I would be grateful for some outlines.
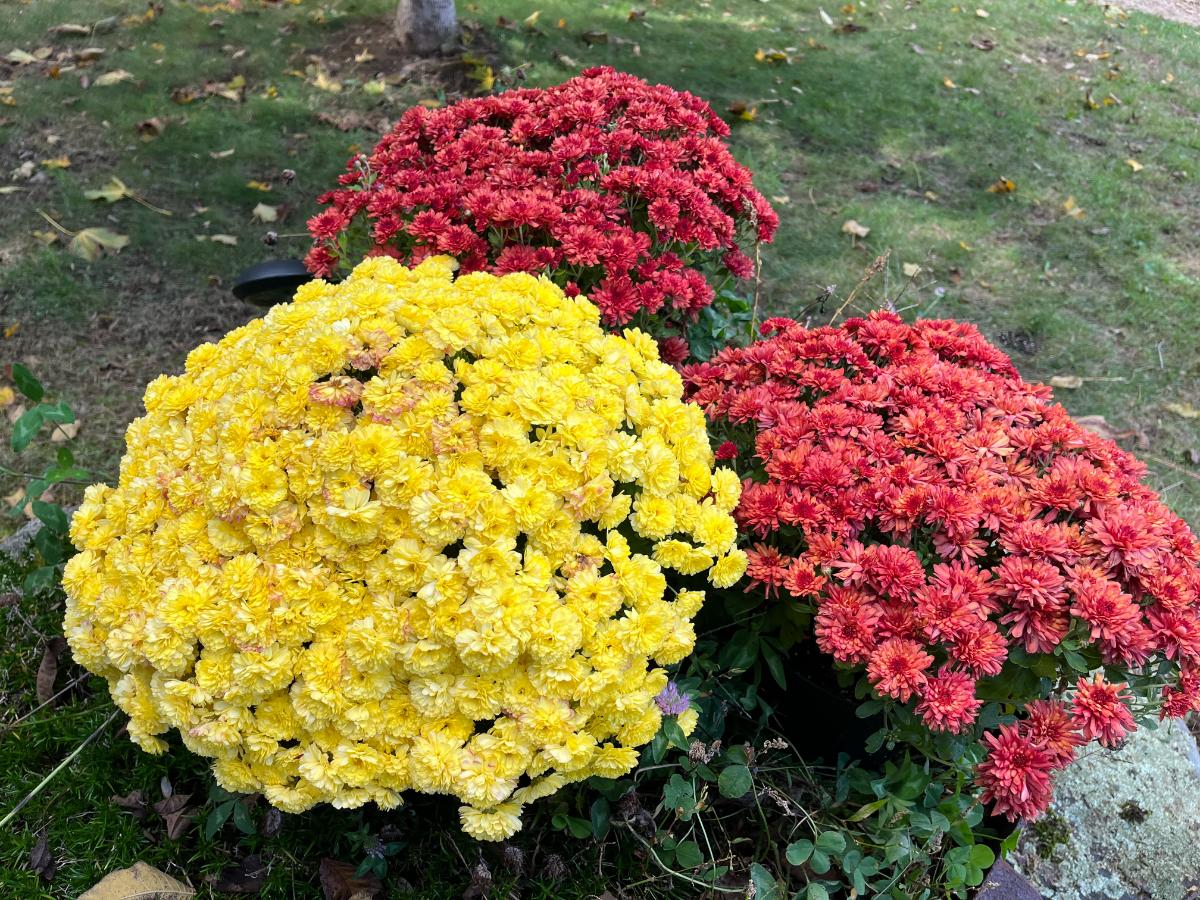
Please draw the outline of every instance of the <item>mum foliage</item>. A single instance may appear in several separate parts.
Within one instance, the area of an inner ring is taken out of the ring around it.
[[[449,254],[461,261],[464,271],[545,272],[568,293],[586,293],[610,324],[625,324],[639,311],[689,316],[713,302],[714,289],[705,272],[720,280],[751,275],[754,266],[744,251],[747,241],[771,240],[779,219],[752,185],[750,172],[735,161],[722,141],[730,129],[705,103],[692,95],[605,68],[595,68],[550,89],[523,89],[463,101],[441,109],[410,108],[370,155],[353,158],[340,187],[319,198],[330,206],[308,222],[315,243],[306,260],[310,270],[323,277],[367,251],[415,263],[432,254]],[[355,236],[365,233],[366,246],[357,245]]]
[[[667,573],[703,573],[720,586],[740,578],[746,557],[733,547],[739,480],[730,470],[714,470],[702,411],[681,401],[680,375],[658,359],[654,341],[638,331],[606,335],[594,306],[530,275],[471,274],[452,281],[450,259],[431,259],[412,271],[383,257],[361,263],[344,284],[309,283],[290,303],[189,354],[185,375],[158,378],[146,390],[146,415],[131,425],[118,487],[92,486],[71,527],[80,552],[66,568],[66,634],[77,661],[107,678],[135,743],[160,753],[172,728],[194,752],[211,757],[223,788],[262,793],[278,808],[297,812],[325,800],[338,806],[395,805],[405,789],[457,796],[464,828],[477,838],[498,839],[518,830],[522,806],[575,780],[628,773],[663,721],[655,699],[668,683],[662,667],[690,653],[702,591],[667,591]],[[696,723],[693,710],[677,716],[684,732]]]
[[[985,737],[987,756],[977,768],[976,782],[1000,814],[1033,817],[1049,803],[1051,775],[1093,738],[1111,747],[1136,726],[1130,709],[1178,717],[1200,704],[1200,543],[1140,480],[1145,468],[1129,454],[1074,422],[1043,386],[1023,383],[1009,360],[969,325],[946,321],[904,322],[883,312],[810,331],[789,320],[771,320],[763,327],[768,336],[746,348],[732,348],[685,371],[690,398],[734,438],[717,456],[738,455],[749,478],[735,515],[750,541],[748,576],[770,596],[786,595],[812,616],[817,645],[843,669],[861,673],[892,715],[890,738],[920,733],[979,735],[984,723],[1001,728]],[[1015,722],[990,700],[1018,704],[1025,714]]]

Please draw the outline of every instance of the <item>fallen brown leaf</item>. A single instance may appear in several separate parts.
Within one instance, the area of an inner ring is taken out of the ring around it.
[[[54,694],[54,687],[58,672],[59,660],[62,654],[67,648],[67,641],[61,636],[54,636],[47,643],[36,676],[36,695],[39,703],[46,703]]]
[[[172,794],[155,804],[153,808],[164,820],[166,837],[171,840],[177,840],[189,829],[197,815],[197,810],[193,807],[189,807],[190,794]]]
[[[1114,442],[1135,437],[1137,446],[1141,449],[1145,450],[1150,448],[1150,442],[1145,433],[1137,429],[1132,429],[1125,431],[1117,431],[1110,426],[1102,415],[1076,416],[1076,422],[1083,427],[1103,438]]]
[[[53,880],[57,868],[57,864],[48,847],[47,833],[43,830],[39,835],[38,839],[30,853],[29,860],[29,868],[38,875],[41,880],[48,883]]]
[[[362,878],[356,876],[356,866],[328,858],[323,858],[320,864],[319,871],[320,881],[326,900],[361,900],[379,897],[382,892],[382,882],[374,876]]]
[[[110,801],[116,806],[132,815],[135,819],[144,820],[148,814],[149,807],[143,793],[139,788],[124,796],[113,796]]]

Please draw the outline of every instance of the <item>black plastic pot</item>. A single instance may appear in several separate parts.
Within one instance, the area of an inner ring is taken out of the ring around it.
[[[243,271],[235,280],[232,290],[236,297],[253,305],[265,308],[290,300],[297,288],[311,280],[313,276],[299,259],[277,259],[259,263]]]

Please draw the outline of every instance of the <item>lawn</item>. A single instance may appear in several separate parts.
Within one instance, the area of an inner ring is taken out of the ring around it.
[[[236,272],[261,258],[304,254],[304,221],[353,150],[370,146],[404,108],[494,86],[554,83],[589,65],[610,65],[702,95],[732,123],[732,147],[782,215],[778,238],[762,251],[763,308],[816,321],[889,303],[911,316],[953,316],[975,322],[1013,357],[1027,379],[1053,381],[1060,401],[1148,461],[1151,482],[1193,527],[1200,525],[1200,117],[1200,39],[1192,28],[1082,2],[994,0],[979,8],[941,0],[824,6],[808,0],[662,0],[656,3],[500,0],[460,3],[470,58],[412,65],[389,45],[386,0],[147,4],[122,0],[40,0],[7,7],[0,66],[0,356],[25,363],[80,413],[75,448],[82,463],[110,479],[146,380],[179,367],[186,351],[256,314],[228,293]],[[243,836],[230,824],[208,840],[202,822],[178,840],[167,839],[158,812],[138,819],[109,800],[139,790],[151,805],[162,797],[162,779],[204,806],[203,766],[184,755],[152,759],[137,752],[113,723],[0,834],[0,896],[74,896],[109,870],[142,859],[198,883],[237,857],[258,853],[269,868],[267,896],[319,896],[316,867],[323,855],[356,862],[387,819],[335,812],[286,820],[282,837]],[[0,814],[5,813],[109,717],[111,705],[95,679],[11,730],[0,724]],[[9,639],[0,651],[0,691],[8,723],[32,709],[41,648],[58,627],[60,597],[47,592],[2,609]],[[391,873],[427,897],[458,895],[472,882],[470,844],[411,827]],[[529,849],[534,873],[525,895],[595,895],[617,874],[613,863],[570,845]],[[69,233],[98,226],[128,237],[127,247],[90,262],[68,252]],[[43,828],[59,865],[53,882],[40,882],[27,863]],[[571,891],[541,874],[552,852],[570,859]],[[87,198],[116,177],[144,202]],[[38,472],[46,460],[0,457],[5,466]],[[887,267],[860,287],[866,269],[884,253]],[[59,688],[80,674],[64,662]],[[430,808],[417,803],[400,827]]]

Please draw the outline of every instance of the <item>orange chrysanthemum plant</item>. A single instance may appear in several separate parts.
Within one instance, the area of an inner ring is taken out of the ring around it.
[[[1074,422],[1044,386],[1024,383],[1008,358],[969,325],[944,320],[906,324],[894,314],[881,312],[811,331],[783,318],[764,323],[764,338],[746,348],[731,348],[685,371],[690,396],[729,437],[717,456],[734,459],[746,482],[736,516],[749,548],[749,577],[771,604],[791,608],[790,622],[810,625],[817,645],[856,690],[863,716],[882,715],[883,725],[866,749],[892,742],[915,744],[937,759],[964,761],[993,811],[1011,817],[1036,817],[1049,803],[1052,776],[1092,739],[1111,747],[1136,727],[1136,718],[1180,716],[1200,705],[1200,542],[1141,480],[1145,468],[1133,456]]]

